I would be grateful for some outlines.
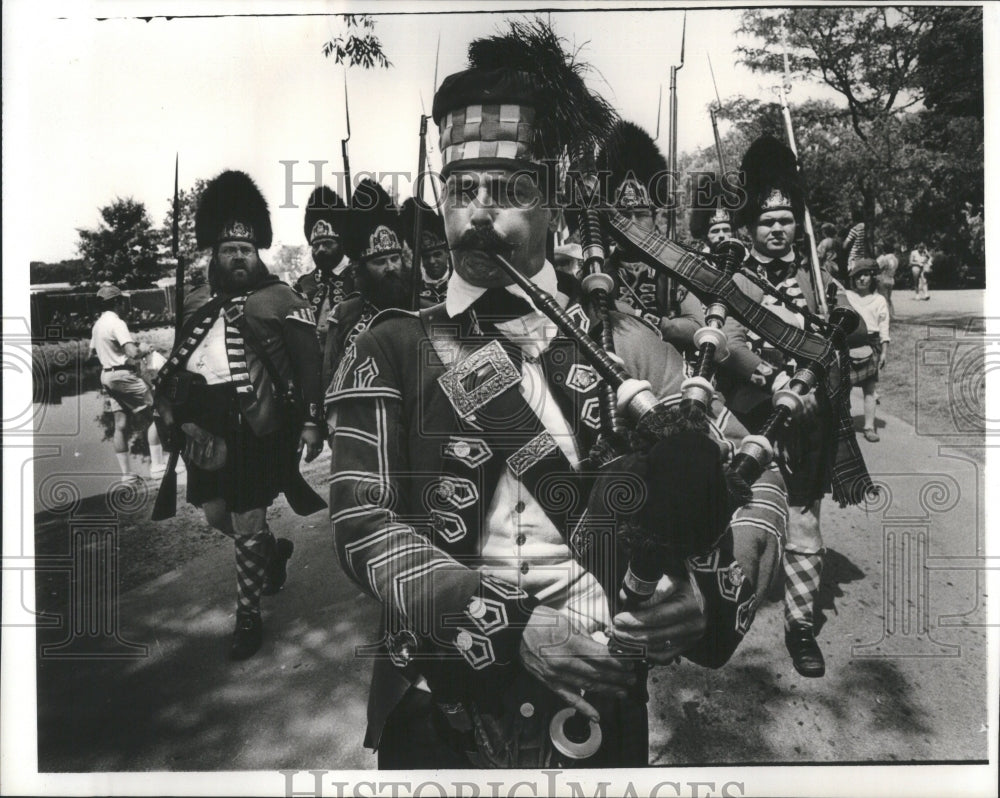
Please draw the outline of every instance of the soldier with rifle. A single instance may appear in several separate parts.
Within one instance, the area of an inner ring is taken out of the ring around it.
[[[250,657],[262,646],[261,594],[276,593],[282,587],[293,546],[289,539],[275,539],[267,525],[266,510],[281,492],[298,515],[309,515],[326,506],[299,474],[298,459],[305,448],[307,463],[320,455],[326,428],[321,409],[320,356],[312,307],[301,295],[269,273],[258,253],[271,245],[272,235],[268,206],[254,182],[243,172],[227,171],[214,178],[206,188],[194,218],[198,248],[212,250],[208,276],[211,296],[200,306],[188,301],[178,341],[157,379],[157,402],[171,431],[174,450],[182,449],[188,470],[187,501],[202,509],[208,524],[234,539],[237,589],[236,622],[229,654],[235,661]],[[168,504],[162,485],[157,505]]]

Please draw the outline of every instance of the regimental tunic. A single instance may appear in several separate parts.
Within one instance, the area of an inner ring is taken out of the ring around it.
[[[322,384],[327,387],[344,353],[362,331],[367,329],[372,320],[378,315],[379,309],[368,300],[357,294],[335,306],[326,319],[323,352]]]
[[[416,315],[396,310],[381,314],[346,350],[325,397],[332,450],[330,493],[331,520],[340,563],[349,577],[384,606],[385,648],[371,650],[375,665],[366,744],[375,748],[387,716],[411,684],[428,684],[437,701],[500,702],[516,664],[521,630],[538,602],[556,608],[585,630],[604,628],[610,617],[607,593],[588,570],[585,544],[573,535],[592,482],[581,465],[599,431],[598,377],[590,365],[580,360],[576,347],[538,313],[494,324],[478,316],[474,303],[451,316],[443,304]],[[682,358],[636,318],[614,314],[616,350],[630,373],[650,381],[657,395],[677,402],[683,374]],[[733,611],[726,633],[742,634],[750,624],[756,600],[735,563],[716,552],[690,569],[724,588]],[[782,534],[787,506],[780,478],[772,472],[755,487],[754,500],[736,513],[731,526]],[[579,287],[573,278],[560,274],[556,298],[585,330],[593,322],[578,302]],[[746,432],[721,405],[711,428],[722,449],[730,452]],[[557,280],[548,263],[535,282]],[[458,301],[450,285],[448,304]]]
[[[792,373],[797,365],[730,315],[724,327],[728,342],[729,356],[720,366],[717,384],[726,398],[726,405],[753,432],[757,432],[772,410],[772,385],[778,372]],[[788,487],[790,506],[798,507],[810,504],[830,490],[830,452],[834,444],[835,417],[828,401],[821,401],[817,416],[808,423],[792,425],[779,452],[779,462]],[[795,326],[804,327],[804,311],[816,314],[817,303],[812,272],[807,263],[799,262],[793,250],[782,260],[782,267],[777,269],[770,259],[755,252],[747,265],[781,294],[788,303],[804,310],[801,314],[780,304],[739,272],[732,277],[742,292]],[[857,339],[864,344],[868,331],[862,321],[857,331],[848,337],[848,344]],[[821,271],[824,291],[832,278]]]
[[[324,281],[321,272],[317,269],[302,276],[296,281],[294,288],[305,296],[311,304],[316,320],[316,327],[318,338],[321,344],[326,340],[327,327],[329,314],[337,304],[344,301],[356,292],[356,282],[354,266],[345,255],[331,273],[329,279]]]

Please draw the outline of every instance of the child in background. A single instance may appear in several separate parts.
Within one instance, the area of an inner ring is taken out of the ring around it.
[[[869,329],[869,342],[864,346],[851,349],[851,377],[852,385],[861,387],[864,397],[864,438],[870,442],[878,442],[880,438],[875,429],[876,391],[879,371],[885,367],[887,361],[889,338],[889,308],[884,296],[875,291],[875,279],[879,269],[876,262],[867,258],[860,258],[852,264],[849,275],[853,290],[847,289],[846,294],[849,303],[859,314]]]

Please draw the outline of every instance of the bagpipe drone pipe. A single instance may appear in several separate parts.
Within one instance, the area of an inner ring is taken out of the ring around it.
[[[713,257],[693,252],[656,234],[638,230],[631,221],[612,209],[588,209],[583,212],[584,283],[599,322],[585,333],[552,298],[501,258],[497,259],[508,275],[578,348],[604,382],[609,399],[602,401],[603,439],[590,454],[597,471],[586,512],[571,534],[573,554],[599,579],[614,610],[634,609],[650,599],[663,578],[686,579],[691,558],[708,557],[734,564],[729,526],[733,514],[752,497],[751,486],[768,467],[781,434],[801,411],[804,394],[823,389],[835,408],[834,497],[843,504],[859,501],[872,486],[853,437],[849,413],[845,337],[858,322],[854,312],[838,307],[828,323],[812,318],[813,329],[796,329],[745,295],[731,278],[748,254],[738,242],[727,242]],[[636,258],[679,281],[706,303],[706,325],[697,332],[698,360],[694,375],[683,382],[681,402],[660,402],[647,383],[631,376],[614,353],[607,350],[612,322],[609,279],[602,273],[605,229]],[[804,366],[774,397],[775,411],[759,434],[747,436],[735,457],[725,464],[720,443],[708,435],[713,402],[715,364],[727,356],[726,339],[721,330],[728,312]],[[550,730],[554,746],[570,759],[587,760],[602,745],[600,727],[568,707],[553,718]],[[729,659],[743,635],[741,633],[708,634],[683,656],[703,666],[719,667]],[[643,652],[625,648],[611,639],[610,652],[637,660],[640,673],[646,669]],[[636,699],[646,700],[644,678],[640,678]]]

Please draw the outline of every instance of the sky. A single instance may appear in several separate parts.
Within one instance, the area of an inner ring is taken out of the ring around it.
[[[323,44],[345,29],[336,12],[365,10],[352,3],[273,4],[222,2],[179,7],[198,14],[304,11],[307,15],[138,19],[146,8],[112,2],[60,8],[69,17],[55,17],[56,6],[28,7],[18,0],[4,30],[4,195],[17,197],[18,259],[52,261],[76,256],[77,228],[97,226],[98,208],[121,196],[144,202],[155,223],[163,221],[172,191],[174,154],[179,153],[182,188],[229,168],[245,170],[257,181],[271,204],[276,243],[302,244],[302,209],[319,160],[323,179],[331,183],[342,169],[340,141],[347,133],[343,106],[345,69],[322,55]],[[363,171],[415,173],[417,167],[419,116],[431,108],[438,37],[441,41],[438,80],[464,67],[468,42],[503,28],[503,13],[429,13],[430,9],[455,10],[460,5],[398,3],[367,6],[378,11],[419,9],[422,13],[379,13],[376,31],[393,65],[389,70],[347,70],[351,122],[350,159],[354,176]],[[656,132],[658,91],[663,87],[659,143],[666,154],[670,66],[679,63],[683,10],[551,12],[554,27],[593,69],[589,82],[628,119]],[[687,13],[685,64],[678,74],[678,145],[681,152],[713,142],[707,106],[715,97],[708,63],[711,58],[722,99],[738,94],[773,100],[774,78],[754,74],[736,63],[738,10],[698,10]],[[792,103],[811,97],[839,98],[829,87],[797,83],[791,94]],[[431,162],[437,164],[436,128],[430,124]],[[410,180],[399,178],[400,198],[410,195]]]

